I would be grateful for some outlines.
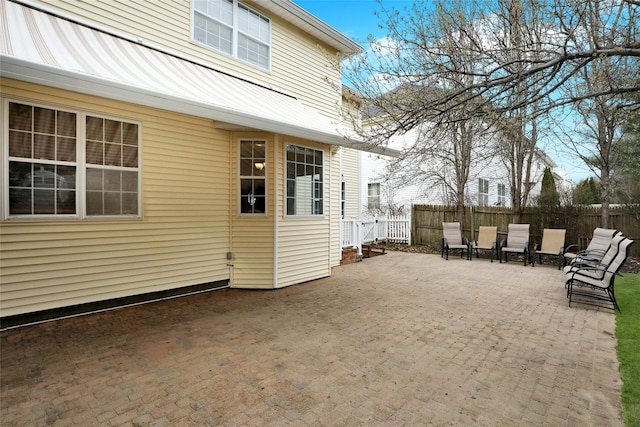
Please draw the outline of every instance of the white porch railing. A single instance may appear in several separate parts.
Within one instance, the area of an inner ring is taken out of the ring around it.
[[[364,244],[382,241],[410,244],[410,216],[390,216],[388,217],[379,217],[358,219],[354,218],[342,220],[341,229],[341,239],[342,247],[357,247],[359,254]]]

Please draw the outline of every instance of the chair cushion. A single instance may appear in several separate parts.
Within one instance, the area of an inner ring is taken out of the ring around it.
[[[473,244],[473,248],[484,249],[491,249],[496,242],[497,231],[497,227],[487,226],[479,226],[479,232],[477,242]]]
[[[542,254],[555,255],[559,255],[563,247],[564,247],[566,231],[565,229],[544,229],[541,248],[536,252]]]
[[[463,245],[461,231],[460,223],[456,222],[443,222],[443,237],[447,239],[448,244],[450,249],[455,245]],[[466,245],[463,246],[466,247]]]
[[[508,224],[507,248],[514,248],[519,250],[523,250],[525,245],[529,240],[529,232],[530,224]],[[505,249],[503,247],[503,252]]]

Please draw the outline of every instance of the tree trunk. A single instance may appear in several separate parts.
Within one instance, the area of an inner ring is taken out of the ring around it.
[[[602,228],[609,228],[609,202],[611,191],[611,181],[609,177],[609,171],[601,170],[601,219],[600,224]]]

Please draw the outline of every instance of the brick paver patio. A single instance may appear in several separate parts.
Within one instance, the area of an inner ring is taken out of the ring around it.
[[[583,306],[567,307],[561,272],[550,266],[525,267],[520,263],[501,264],[484,260],[465,261],[452,256],[448,262],[435,255],[393,253],[334,269],[333,277],[275,291],[225,290],[9,330],[1,333],[1,425],[6,426],[203,426],[210,425],[233,426],[357,426],[486,425],[621,426],[620,381],[615,350],[615,314]]]

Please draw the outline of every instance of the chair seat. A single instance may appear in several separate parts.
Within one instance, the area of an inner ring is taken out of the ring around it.
[[[505,247],[501,249],[503,250],[501,251],[506,252],[522,253],[526,252],[524,248],[513,248]]]
[[[548,255],[557,256],[562,255],[557,252],[552,252],[536,251],[536,254],[543,255]]]
[[[566,275],[570,275],[577,280],[582,281],[588,280],[588,279],[600,281],[602,280],[605,274],[606,270],[602,269],[603,268],[593,269],[577,268],[570,266],[564,267],[564,272]]]
[[[471,243],[471,248],[474,249],[481,249],[490,250],[495,248],[492,246],[483,246],[472,244]]]
[[[447,246],[451,249],[467,249],[468,247],[467,245],[461,244],[457,245],[455,244],[451,244]]]

